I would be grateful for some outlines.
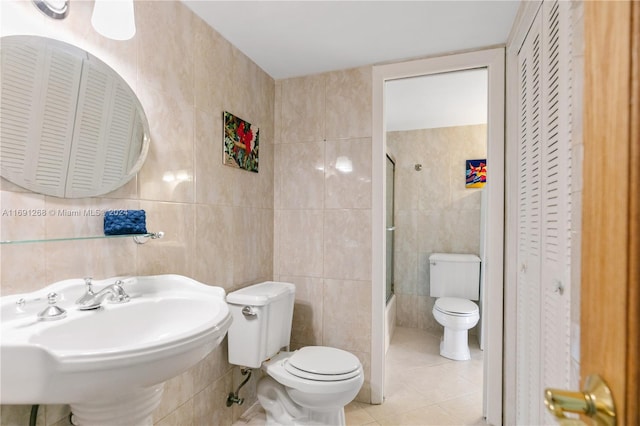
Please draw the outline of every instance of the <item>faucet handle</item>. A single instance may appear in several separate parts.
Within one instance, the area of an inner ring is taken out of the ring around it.
[[[58,294],[54,292],[50,292],[47,297],[49,306],[50,305],[55,305],[57,301],[58,297]]]
[[[87,290],[86,291],[91,294],[93,293],[92,286],[92,277],[85,277],[84,279],[85,285]]]
[[[109,301],[116,303],[124,303],[129,301],[130,297],[124,289],[124,281],[118,278],[112,286],[115,291],[109,297]]]
[[[48,306],[42,311],[38,314],[38,320],[43,321],[58,320],[66,317],[66,311],[56,305],[57,300],[59,296],[54,292],[52,292],[47,295],[48,301]]]

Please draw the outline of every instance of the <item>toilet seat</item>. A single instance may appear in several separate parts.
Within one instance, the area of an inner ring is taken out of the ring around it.
[[[467,299],[448,297],[437,298],[433,308],[447,315],[462,317],[467,317],[476,315],[480,312],[478,306],[473,302]]]
[[[304,347],[293,353],[284,363],[284,367],[286,371],[293,375],[304,379],[320,381],[338,381],[350,379],[360,374],[359,368],[360,363],[357,357],[350,353],[336,348],[317,346]]]
[[[353,377],[341,380],[318,380],[319,375],[312,379],[303,378],[289,372],[286,367],[288,359],[292,357],[295,353],[281,352],[261,365],[264,371],[278,382],[287,387],[311,394],[334,394],[347,391],[355,388],[359,389],[364,379],[364,373],[362,365],[358,363],[358,366]]]

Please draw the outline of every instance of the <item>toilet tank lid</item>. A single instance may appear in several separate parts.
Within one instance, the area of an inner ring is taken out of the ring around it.
[[[295,285],[290,283],[269,281],[246,287],[228,294],[226,298],[227,303],[231,304],[255,306],[262,306],[295,293]]]
[[[480,262],[480,258],[477,255],[473,254],[446,253],[432,253],[429,257],[429,261],[436,261],[459,262]]]

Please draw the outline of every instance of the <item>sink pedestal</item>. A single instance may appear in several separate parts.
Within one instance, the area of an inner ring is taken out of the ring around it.
[[[71,404],[72,418],[73,425],[84,426],[115,425],[117,424],[135,426],[149,426],[153,425],[152,413],[160,403],[164,387],[164,383],[155,386],[130,393],[123,389],[123,393],[114,399],[97,401],[91,403]]]

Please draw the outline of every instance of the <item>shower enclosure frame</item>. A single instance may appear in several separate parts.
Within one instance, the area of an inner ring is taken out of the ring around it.
[[[387,239],[386,252],[386,261],[387,263],[385,293],[385,303],[389,303],[395,292],[394,285],[395,240],[395,168],[396,162],[392,155],[386,152],[387,167],[385,177],[388,190],[390,176],[389,173],[389,162],[392,166],[391,177],[391,194],[387,189],[386,194],[385,203],[387,211],[385,227]],[[389,220],[389,210],[391,213],[391,220]],[[389,245],[389,238],[391,242]]]

